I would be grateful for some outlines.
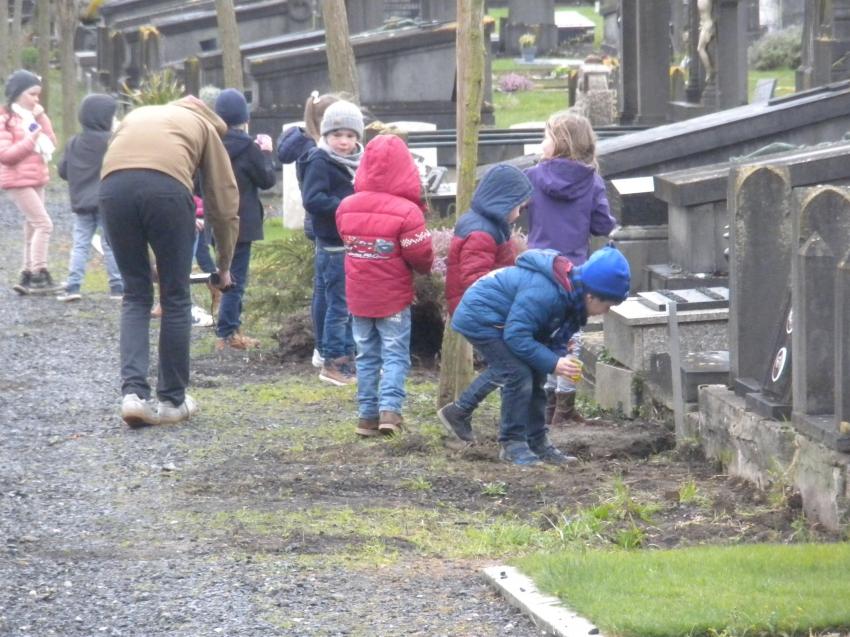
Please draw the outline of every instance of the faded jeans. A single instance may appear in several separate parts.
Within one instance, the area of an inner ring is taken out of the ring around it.
[[[483,399],[497,387],[501,390],[500,429],[499,442],[524,441],[533,444],[541,440],[548,430],[545,424],[545,409],[546,399],[544,388],[546,374],[535,370],[515,355],[501,338],[487,341],[470,341],[487,362],[487,368],[480,373],[454,403],[465,412],[471,413]]]
[[[352,324],[346,301],[344,264],[345,252],[343,247],[329,249],[317,241],[316,265],[317,276],[321,277],[324,288],[326,305],[323,327],[322,346],[321,354],[327,361],[351,354],[350,346],[352,339]]]
[[[353,334],[357,352],[356,358],[357,378],[357,395],[360,418],[377,418],[380,411],[389,411],[401,414],[405,396],[405,383],[410,367],[411,312],[409,306],[396,314],[383,318],[353,317]]]
[[[89,212],[75,213],[73,229],[73,247],[71,252],[66,287],[67,291],[79,291],[84,278],[87,264],[91,249],[91,240],[99,227],[104,228],[102,213],[95,211]],[[107,271],[109,286],[111,291],[117,291],[123,288],[122,278],[114,257],[108,238],[104,229],[101,243],[103,250],[104,263]]]
[[[158,171],[139,169],[131,169],[111,173],[101,182],[100,205],[115,258],[124,281],[120,337],[122,391],[124,395],[134,393],[144,399],[151,397],[151,389],[147,379],[150,355],[150,314],[153,301],[153,281],[148,246],[152,247],[157,264],[162,315],[159,335],[157,397],[177,405],[183,404],[190,371],[191,298],[189,289],[195,232],[194,203],[191,193],[182,183]]]

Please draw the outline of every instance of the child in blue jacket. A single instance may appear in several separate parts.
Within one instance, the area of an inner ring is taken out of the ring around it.
[[[488,367],[475,379],[454,404],[461,414],[468,414],[480,401],[478,395],[490,393],[496,386],[501,389],[500,444],[500,459],[517,465],[535,465],[543,462],[561,465],[573,463],[577,459],[563,453],[550,442],[545,421],[546,394],[544,390],[547,374],[576,377],[582,369],[574,357],[557,355],[553,349],[560,345],[551,341],[567,338],[585,324],[588,316],[604,314],[627,297],[630,284],[629,266],[622,254],[613,247],[605,247],[594,253],[583,266],[576,267],[566,258],[551,250],[529,250],[519,257],[515,266],[499,269],[479,279],[464,295],[453,317],[452,328],[466,337],[485,358]]]

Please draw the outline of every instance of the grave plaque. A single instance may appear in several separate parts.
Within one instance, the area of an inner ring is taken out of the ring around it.
[[[724,287],[708,288],[678,289],[674,290],[664,289],[647,292],[639,292],[637,295],[640,302],[655,311],[667,311],[667,305],[673,300],[681,310],[701,310],[727,308],[729,304],[729,289]]]

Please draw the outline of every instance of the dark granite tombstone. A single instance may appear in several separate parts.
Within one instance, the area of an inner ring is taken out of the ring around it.
[[[536,44],[538,52],[546,52],[556,49],[558,45],[557,29],[554,20],[555,5],[554,0],[537,0],[533,2],[526,0],[508,0],[509,16],[507,23],[501,33],[505,51],[511,54],[519,55],[520,49],[518,41],[522,33],[530,32],[534,33],[537,39]]]
[[[669,34],[670,0],[625,0],[621,5],[621,45],[622,49],[620,73],[621,77],[621,121],[650,125],[662,123],[668,120],[668,104],[670,100],[669,70],[671,55],[671,44]]]
[[[667,223],[667,203],[655,197],[653,177],[635,177],[623,179],[613,179],[607,182],[607,192],[611,212],[620,225],[662,225]]]
[[[801,65],[797,73],[797,90],[807,89],[846,79],[848,75],[847,65],[843,63],[850,54],[850,0],[819,0],[805,3],[801,57]]]

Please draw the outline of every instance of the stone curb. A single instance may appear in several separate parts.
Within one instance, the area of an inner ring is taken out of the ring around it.
[[[536,626],[557,637],[585,637],[589,635],[603,637],[598,628],[584,618],[562,604],[558,598],[541,593],[530,579],[513,567],[498,565],[486,568],[482,571],[485,578],[506,600],[530,618]]]

